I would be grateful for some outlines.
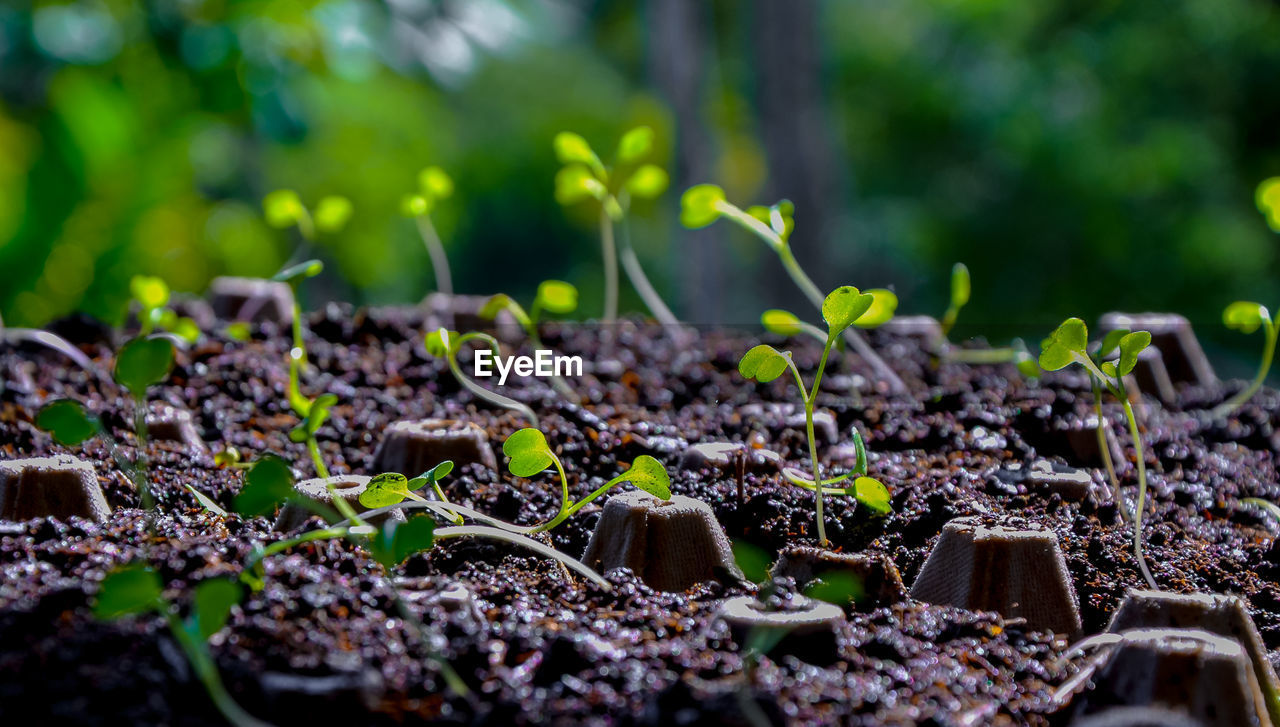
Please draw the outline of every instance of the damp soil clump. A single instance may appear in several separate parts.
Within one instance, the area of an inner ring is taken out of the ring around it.
[[[346,541],[313,541],[265,560],[265,588],[249,595],[209,646],[230,693],[252,715],[279,724],[347,720],[357,724],[752,724],[761,717],[775,724],[1055,724],[1053,690],[1077,669],[1063,658],[1069,635],[1029,628],[1024,620],[904,599],[866,608],[850,603],[834,627],[835,657],[814,665],[784,651],[752,665],[718,610],[727,598],[756,595],[756,586],[727,570],[678,594],[654,590],[625,567],[606,572],[607,590],[513,546],[457,538],[389,570]],[[306,449],[287,436],[297,421],[286,403],[288,330],[266,319],[244,343],[213,336],[181,352],[170,380],[152,390],[152,400],[187,411],[207,450],[165,440],[146,443],[158,514],[150,531],[137,494],[97,439],[71,449],[56,445],[32,423],[41,405],[55,398],[76,398],[100,416],[131,457],[130,403],[124,392],[45,351],[22,347],[0,350],[0,460],[70,454],[92,463],[112,513],[102,522],[79,518],[0,521],[0,716],[34,715],[86,724],[220,724],[218,714],[158,615],[98,622],[89,611],[99,582],[115,566],[145,558],[175,595],[209,578],[234,576],[256,546],[278,539],[273,518],[220,517],[202,509],[185,487],[190,484],[230,511],[242,473],[215,464],[214,454],[230,446],[250,457],[273,451],[292,463],[299,480],[315,476]],[[1065,371],[1027,382],[1010,366],[937,365],[914,338],[873,331],[869,338],[909,385],[909,395],[889,395],[850,352],[831,365],[816,406],[833,417],[837,440],[819,447],[826,469],[852,466],[851,427],[866,438],[870,473],[891,491],[893,514],[875,519],[851,499],[827,496],[827,532],[834,550],[888,558],[910,588],[947,522],[962,516],[1005,526],[1019,522],[1053,531],[1075,588],[1084,635],[1102,632],[1127,590],[1144,584],[1101,466],[1070,440],[1094,414],[1088,379]],[[514,377],[501,392],[534,408],[578,498],[596,489],[641,453],[659,458],[672,474],[672,493],[705,501],[730,537],[770,553],[816,543],[812,497],[767,468],[680,467],[689,445],[722,441],[777,452],[784,464],[806,470],[807,446],[781,380],[765,386],[743,380],[735,370],[739,356],[760,339],[737,331],[701,330],[696,337],[624,320],[605,353],[592,326],[547,324],[543,341],[562,354],[583,356],[587,375],[572,382],[584,404],[569,404],[540,380]],[[1181,388],[1170,405],[1147,396],[1139,410],[1150,474],[1145,555],[1162,589],[1243,595],[1267,650],[1280,649],[1280,548],[1272,546],[1276,524],[1239,501],[1247,496],[1280,501],[1280,394],[1265,389],[1223,423],[1203,414],[1242,385],[1227,383]],[[331,304],[309,317],[307,392],[331,392],[340,399],[317,437],[332,475],[372,475],[378,444],[397,421],[443,419],[483,427],[501,468],[500,442],[528,422],[473,398],[421,344],[427,320],[417,308],[360,309]],[[558,484],[548,477],[517,478],[478,462],[459,467],[442,485],[450,500],[518,524],[543,523],[559,508]],[[549,532],[550,544],[576,557],[584,554],[607,496]],[[1023,475],[1039,462],[1088,472],[1093,484],[1081,499],[1030,484]],[[112,331],[77,320],[57,328],[100,366],[110,367]],[[1102,408],[1124,456],[1117,464],[1125,499],[1136,499],[1132,444],[1113,401]],[[471,690],[466,697],[449,691],[428,650],[446,658]],[[414,637],[397,609],[395,592],[427,626],[429,645]],[[802,370],[817,364],[820,346],[788,341]]]

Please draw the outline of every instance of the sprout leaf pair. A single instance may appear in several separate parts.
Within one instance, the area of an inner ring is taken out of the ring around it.
[[[1229,328],[1245,334],[1252,334],[1262,327],[1266,338],[1262,357],[1258,372],[1248,387],[1217,407],[1213,412],[1216,417],[1224,417],[1249,400],[1263,385],[1273,360],[1278,336],[1280,332],[1280,325],[1273,321],[1267,308],[1259,303],[1244,301],[1238,301],[1229,305],[1223,312],[1223,323]],[[1276,194],[1280,196],[1280,186],[1276,186]]]

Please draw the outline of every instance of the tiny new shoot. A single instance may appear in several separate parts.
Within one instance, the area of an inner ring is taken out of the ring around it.
[[[554,466],[560,480],[562,498],[558,513],[545,523],[524,530],[528,533],[546,532],[557,526],[618,484],[627,482],[663,501],[671,499],[669,475],[659,461],[649,455],[641,455],[636,458],[629,469],[610,480],[580,500],[575,502],[570,499],[568,480],[562,463],[549,446],[542,432],[534,428],[525,428],[514,433],[504,442],[503,452],[509,459],[508,468],[514,476],[529,478]]]
[[[452,196],[454,189],[454,182],[444,170],[437,166],[431,166],[422,170],[418,176],[418,189],[416,193],[407,195],[403,198],[401,207],[403,215],[414,219],[420,235],[431,261],[436,281],[436,290],[452,299],[453,289],[449,263],[443,244],[430,216],[439,202]]]
[[[184,619],[178,615],[178,606],[164,596],[161,578],[154,569],[140,564],[131,564],[113,570],[102,581],[93,608],[94,615],[101,620],[114,620],[133,615],[153,613],[163,617],[176,641],[217,709],[228,722],[237,727],[262,727],[266,724],[245,711],[227,692],[208,647],[209,638],[225,627],[229,620],[232,608],[240,603],[243,597],[243,587],[231,580],[219,578],[202,581],[194,590],[188,616]]]
[[[97,435],[102,435],[119,467],[128,474],[140,496],[143,509],[149,511],[153,510],[154,502],[147,474],[146,439],[147,389],[167,377],[174,363],[174,346],[169,338],[161,336],[132,339],[118,352],[113,370],[113,379],[128,391],[134,403],[134,423],[137,446],[135,461],[131,462],[121,453],[115,440],[97,417],[89,412],[77,401],[66,399],[54,401],[43,407],[37,417],[36,423],[39,428],[50,433],[57,442],[66,446],[75,446]]]
[[[489,299],[479,312],[480,316],[490,320],[495,319],[501,310],[508,310],[526,332],[535,349],[546,349],[541,340],[538,327],[543,311],[561,315],[571,313],[577,308],[579,295],[576,287],[566,282],[555,280],[546,280],[539,285],[535,298],[528,312],[509,296],[502,294],[495,295]],[[550,378],[551,383],[558,393],[575,404],[580,404],[580,398],[561,376],[553,374]]]
[[[681,223],[692,230],[708,226],[723,217],[756,235],[777,255],[794,283],[818,310],[822,309],[825,300],[822,292],[800,266],[790,248],[789,237],[794,228],[794,207],[790,201],[783,200],[769,207],[754,206],[745,211],[727,201],[723,189],[715,185],[701,184],[689,188],[682,197]],[[904,393],[907,387],[893,370],[886,364],[857,331],[850,327],[844,331],[845,339],[876,372],[877,376],[887,383],[892,393]]]
[[[1159,589],[1146,563],[1143,553],[1142,523],[1146,502],[1147,482],[1144,447],[1124,379],[1135,368],[1140,354],[1151,342],[1151,333],[1144,331],[1126,332],[1119,335],[1115,345],[1120,355],[1117,360],[1097,363],[1088,354],[1088,332],[1085,323],[1080,318],[1070,318],[1058,327],[1043,343],[1039,363],[1046,371],[1056,371],[1077,363],[1104,385],[1121,402],[1134,444],[1139,490],[1133,513],[1134,554],[1144,579],[1152,589]],[[1123,510],[1123,502],[1116,503]]]
[[[617,262],[619,251],[614,238],[614,223],[623,223],[621,254],[622,265],[632,284],[659,323],[672,326],[678,322],[647,278],[629,242],[625,220],[632,199],[651,199],[663,194],[669,183],[668,175],[661,167],[645,161],[652,155],[654,134],[651,128],[643,126],[630,129],[620,138],[613,167],[606,167],[584,138],[572,132],[562,132],[554,138],[556,156],[562,166],[555,179],[555,197],[561,205],[568,206],[592,199],[600,204],[599,222],[605,277],[604,321],[607,325],[616,319],[618,302]]]
[[[1022,375],[1027,378],[1037,378],[1041,371],[1022,339],[1014,339],[1011,346],[985,349],[968,349],[955,346],[947,339],[958,318],[961,309],[969,302],[971,295],[971,278],[967,265],[957,262],[953,267],[951,276],[949,305],[940,322],[943,338],[941,342],[942,350],[938,357],[948,361],[967,364],[989,364],[1014,363]]]
[[[451,472],[454,466],[453,461],[445,460],[431,469],[412,479],[398,473],[383,473],[373,477],[358,498],[361,505],[371,510],[397,504],[407,499],[419,502],[429,502],[428,498],[419,495],[416,491],[430,485],[438,501],[447,505],[451,504],[439,484],[440,480]],[[455,513],[450,518],[456,524],[463,525],[463,518]]]
[[[824,495],[850,495],[880,515],[889,512],[889,495],[884,485],[866,475],[865,450],[859,446],[858,466],[850,473],[828,480],[822,480],[814,427],[814,409],[822,378],[830,352],[841,334],[870,311],[877,300],[874,296],[851,286],[841,286],[823,300],[822,311],[828,330],[823,337],[824,349],[811,387],[806,387],[802,375],[793,360],[791,352],[781,352],[766,344],[758,345],[746,353],[738,364],[739,372],[746,378],[765,383],[773,381],[790,369],[801,395],[805,413],[812,479],[806,479],[792,472],[787,478],[792,483],[814,492],[818,540],[825,548],[830,542],[826,536],[824,512]],[[852,487],[834,487],[850,476],[857,476]],[[861,436],[855,436],[855,445],[861,445]]]
[[[153,333],[157,328],[172,334],[189,344],[197,341],[200,335],[199,327],[193,319],[180,316],[168,306],[171,298],[171,291],[162,278],[135,274],[130,282],[130,290],[132,298],[139,306],[138,318],[140,326],[139,336],[147,336]]]
[[[1259,303],[1243,301],[1238,301],[1229,305],[1223,312],[1223,321],[1227,327],[1245,334],[1251,334],[1262,327],[1265,335],[1265,342],[1261,361],[1258,372],[1249,386],[1214,409],[1212,414],[1220,419],[1234,411],[1254,396],[1264,383],[1274,357],[1280,325],[1273,321],[1267,308]]]
[[[425,338],[426,349],[430,355],[446,359],[450,370],[456,380],[475,396],[494,405],[514,411],[524,416],[536,427],[539,421],[537,415],[529,406],[510,398],[484,388],[463,373],[457,361],[457,355],[463,345],[473,341],[479,342],[487,346],[492,352],[495,359],[501,356],[501,351],[498,341],[491,335],[480,332],[459,333],[442,328],[427,334]]]

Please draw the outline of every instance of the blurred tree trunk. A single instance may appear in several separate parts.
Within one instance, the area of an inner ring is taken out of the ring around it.
[[[792,238],[797,258],[824,291],[849,281],[840,279],[839,271],[826,270],[841,256],[831,254],[838,240],[842,207],[840,156],[832,142],[822,90],[822,58],[817,30],[818,0],[753,0],[751,35],[756,52],[752,54],[756,102],[769,170],[766,193],[758,202],[769,203],[785,197],[795,203],[796,228]],[[785,303],[803,310],[805,298],[788,286]],[[770,264],[758,272],[762,282],[778,281],[779,271]]]
[[[672,190],[677,195],[692,184],[713,181],[715,149],[700,112],[706,80],[711,41],[708,26],[710,5],[692,0],[650,0],[649,5],[648,66],[655,85],[674,112],[677,132],[675,165],[672,171]],[[715,323],[723,320],[724,265],[725,243],[721,225],[694,231],[679,230],[676,239],[681,240],[682,255],[681,278],[683,317],[695,323]]]

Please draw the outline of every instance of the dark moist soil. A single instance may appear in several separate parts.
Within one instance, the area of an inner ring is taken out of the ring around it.
[[[484,541],[451,540],[389,572],[347,542],[314,542],[266,560],[266,588],[250,595],[210,644],[224,682],[243,708],[269,722],[516,724],[750,724],[753,718],[788,724],[1049,724],[1052,690],[1078,667],[1059,660],[1067,641],[997,615],[908,602],[870,610],[848,609],[833,661],[777,649],[744,679],[743,651],[716,615],[719,600],[755,589],[728,576],[680,594],[653,592],[624,569],[607,573],[611,591],[594,586],[525,551]],[[114,514],[105,526],[77,519],[0,522],[0,718],[34,717],[87,724],[218,724],[221,720],[159,616],[100,623],[88,610],[99,581],[111,567],[144,558],[161,573],[171,599],[186,608],[192,587],[205,578],[235,576],[253,547],[277,538],[268,519],[222,518],[202,510],[183,486],[191,483],[229,510],[242,475],[214,465],[212,453],[231,445],[250,457],[273,451],[290,459],[299,477],[314,476],[305,450],[286,436],[297,421],[285,404],[287,332],[265,324],[248,343],[212,338],[180,354],[173,376],[151,398],[190,409],[210,452],[196,454],[162,441],[147,446],[159,511],[156,535],[148,536],[138,497],[96,441],[71,451],[94,462]],[[840,498],[828,498],[828,532],[837,550],[887,552],[910,586],[945,522],[976,513],[1042,523],[1057,533],[1077,590],[1086,634],[1101,630],[1127,588],[1141,586],[1126,529],[1098,468],[1090,496],[1075,503],[996,474],[1044,457],[1063,465],[1096,467],[1073,453],[1063,429],[1079,428],[1093,407],[1085,378],[1065,372],[1027,383],[1009,367],[934,366],[915,340],[876,331],[871,340],[907,381],[910,395],[889,396],[868,381],[852,353],[831,366],[818,404],[838,421],[838,440],[820,449],[829,465],[850,462],[849,430],[855,426],[867,437],[871,474],[889,486],[894,514],[875,520]],[[735,372],[738,357],[757,340],[749,331],[671,331],[624,322],[611,351],[600,349],[599,329],[549,325],[545,342],[564,353],[583,355],[590,372],[575,384],[589,403],[572,407],[539,380],[510,381],[504,392],[534,406],[580,497],[641,453],[653,454],[670,468],[674,491],[709,502],[730,536],[775,552],[786,545],[815,542],[812,498],[771,474],[748,474],[741,485],[733,475],[679,469],[687,443],[729,441],[767,446],[802,468],[807,458],[802,430],[785,423],[797,397],[790,383],[747,383]],[[1142,416],[1154,505],[1146,538],[1149,566],[1167,590],[1237,593],[1247,597],[1268,649],[1280,648],[1280,558],[1269,554],[1274,524],[1237,502],[1244,496],[1280,500],[1275,461],[1280,397],[1266,390],[1222,425],[1201,414],[1241,384],[1210,390],[1185,389],[1176,408],[1145,398]],[[333,304],[310,318],[308,393],[333,392],[340,400],[319,438],[331,471],[366,473],[383,428],[402,418],[461,417],[487,427],[494,449],[525,421],[471,398],[422,347],[423,317],[416,309],[359,310]],[[65,451],[32,425],[36,411],[50,398],[75,397],[100,413],[132,456],[131,407],[117,386],[96,381],[49,351],[22,348],[0,352],[0,458]],[[511,521],[534,524],[555,514],[559,486],[545,475],[530,481],[472,466],[456,471],[445,486],[449,498]],[[115,334],[90,320],[70,318],[53,327],[109,371]],[[556,548],[580,556],[601,510],[595,503],[551,533]],[[1134,497],[1133,450],[1117,404],[1106,403],[1107,418],[1129,459],[1120,466],[1126,497]],[[429,652],[443,654],[471,688],[469,698],[447,691]],[[429,627],[425,644],[399,618],[392,586]],[[792,341],[797,362],[808,373],[821,352],[806,341]]]

